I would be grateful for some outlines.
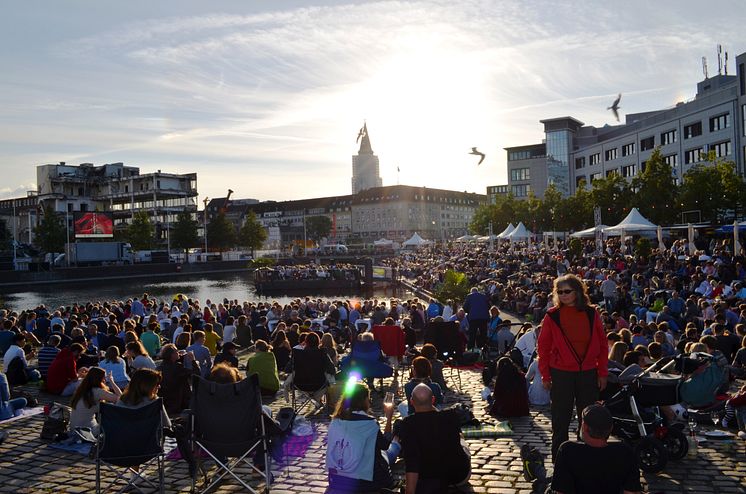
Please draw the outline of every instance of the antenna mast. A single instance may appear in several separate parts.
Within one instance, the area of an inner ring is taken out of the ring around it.
[[[724,73],[727,77],[728,73],[728,53],[726,50],[724,53]]]
[[[717,47],[718,67],[718,75],[722,75],[722,45],[718,43]]]
[[[703,56],[702,59],[702,68],[705,79],[709,78],[708,77],[708,72],[707,61],[706,57]]]

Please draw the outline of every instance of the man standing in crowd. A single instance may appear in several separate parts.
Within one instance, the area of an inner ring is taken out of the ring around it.
[[[482,348],[485,342],[486,331],[488,327],[490,302],[487,296],[479,292],[477,288],[473,287],[470,294],[466,297],[464,302],[463,307],[466,312],[469,325],[469,331],[468,348]]]

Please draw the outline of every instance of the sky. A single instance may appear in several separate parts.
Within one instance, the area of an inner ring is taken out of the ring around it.
[[[65,161],[69,164],[123,162],[149,172],[197,173],[200,197],[222,197],[230,187],[238,198],[281,200],[350,194],[351,156],[357,153],[356,136],[365,120],[384,185],[402,184],[484,193],[486,186],[507,183],[505,147],[536,143],[543,138],[541,119],[570,115],[590,125],[615,124],[607,107],[621,91],[621,114],[663,109],[694,97],[697,82],[703,79],[701,57],[707,56],[710,75],[717,73],[716,45],[720,42],[730,54],[729,73],[735,74],[735,55],[746,51],[746,11],[741,0],[704,2],[687,0],[604,2],[599,1],[449,0],[345,2],[178,0],[82,1],[27,0],[3,3],[0,35],[0,198],[17,197],[35,189],[36,165]],[[487,154],[483,163],[469,153],[472,146]]]

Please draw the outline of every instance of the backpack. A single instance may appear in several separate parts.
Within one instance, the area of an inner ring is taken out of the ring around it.
[[[547,479],[547,473],[544,464],[544,458],[542,453],[535,447],[525,443],[521,448],[520,452],[523,468],[523,475],[525,480],[529,482],[534,482],[540,484],[546,483]],[[541,489],[535,489],[534,492],[541,492]]]
[[[469,406],[459,402],[447,408],[446,410],[454,410],[459,418],[460,423],[460,427],[474,426],[478,427],[480,424],[479,420],[476,419],[470,407]]]
[[[54,441],[60,433],[61,434],[68,432],[67,431],[70,419],[71,408],[56,402],[54,402],[46,407],[45,408],[45,417],[42,429],[40,435],[41,439],[48,441]]]

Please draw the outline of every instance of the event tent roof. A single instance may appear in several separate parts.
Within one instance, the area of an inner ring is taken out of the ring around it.
[[[393,245],[394,241],[390,240],[384,238],[379,239],[373,242],[374,246],[388,246]]]
[[[513,240],[523,239],[527,239],[531,237],[532,233],[527,230],[524,224],[521,221],[515,228],[512,232],[507,235],[506,238]]]
[[[617,233],[622,232],[628,233],[640,231],[645,231],[656,230],[657,226],[648,220],[639,212],[637,208],[632,208],[629,214],[619,224],[609,227],[604,230],[604,233]]]
[[[425,245],[430,243],[430,241],[423,239],[416,231],[410,238],[402,243],[403,246],[418,246]]]
[[[497,235],[497,238],[506,238],[515,228],[511,222],[501,233]]]
[[[604,231],[608,226],[603,224],[580,231],[574,233],[569,236],[577,238],[588,238],[595,237],[596,231],[601,230],[599,231]]]

